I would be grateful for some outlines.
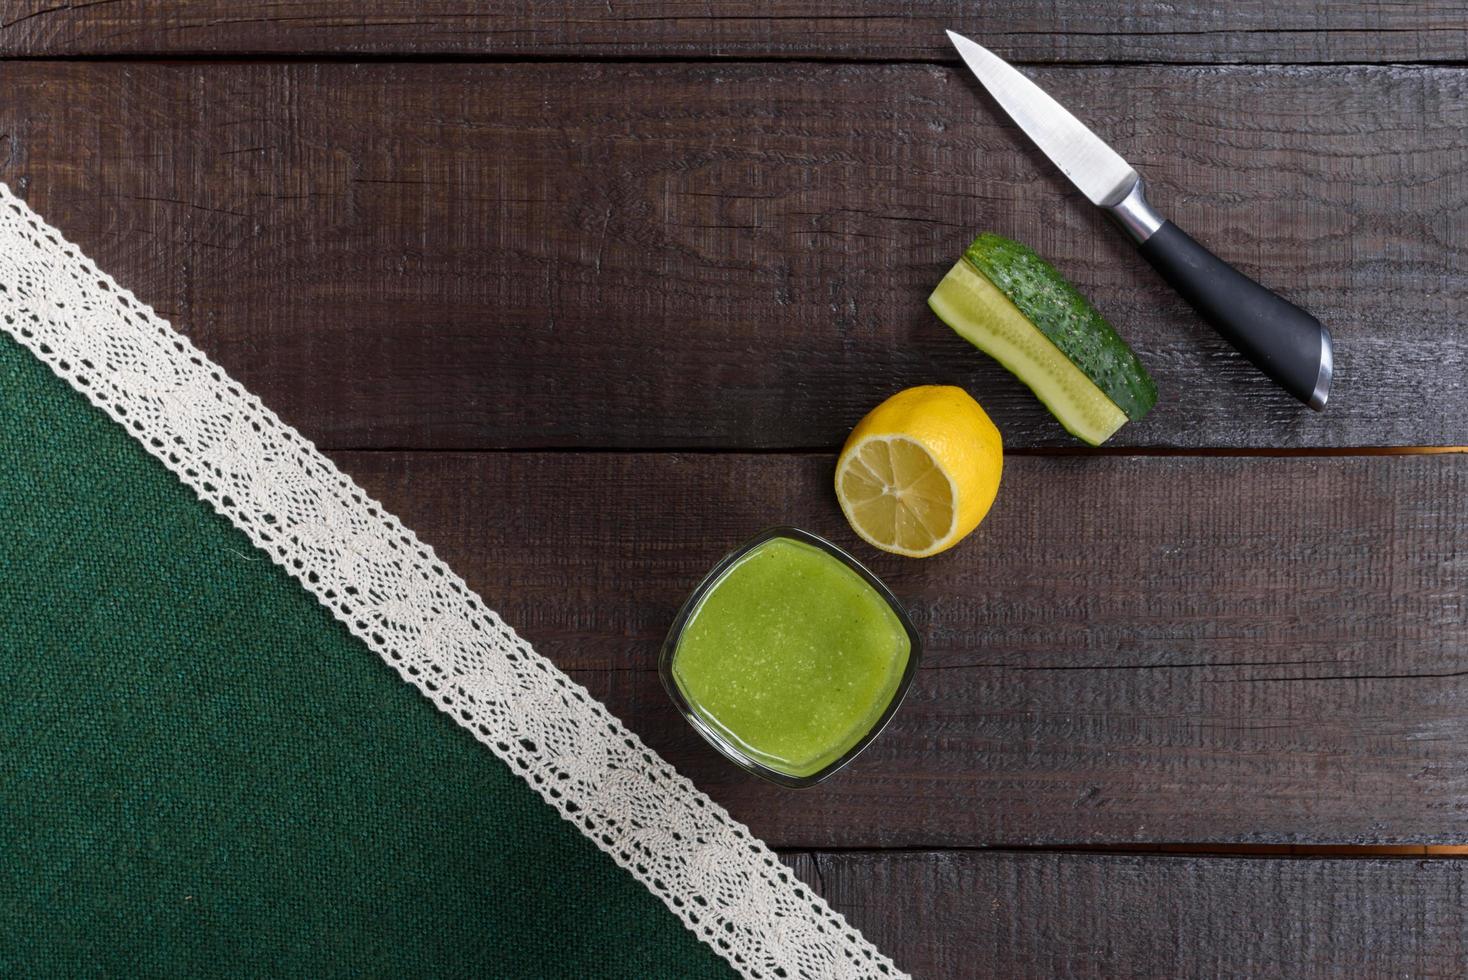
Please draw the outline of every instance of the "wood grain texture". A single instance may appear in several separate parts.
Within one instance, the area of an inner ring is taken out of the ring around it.
[[[413,527],[540,651],[568,670],[668,759],[771,843],[786,847],[1033,845],[1173,842],[1468,843],[1468,516],[1468,455],[1324,458],[1011,457],[997,506],[973,538],[948,554],[920,562],[880,555],[854,538],[833,502],[830,455],[337,453],[343,467]],[[923,668],[893,726],[849,769],[816,788],[792,794],[744,775],[705,747],[672,707],[654,672],[659,645],[685,594],[720,555],[767,525],[783,521],[826,534],[868,562],[906,603],[927,643]]]
[[[1468,242],[1468,69],[1071,68],[1043,70],[1042,82],[1114,140],[1152,182],[1154,201],[1200,239],[1321,317],[1336,333],[1337,379],[1329,411],[1318,417],[1280,393],[1208,330],[962,76],[945,67],[789,65],[167,65],[14,63],[0,67],[0,177],[312,438],[335,448],[833,447],[880,398],[915,382],[962,383],[987,406],[1011,447],[1073,444],[1026,390],[931,316],[924,298],[975,232],[988,228],[1029,241],[1085,289],[1137,348],[1160,385],[1161,405],[1114,440],[1117,445],[1277,447],[1468,443],[1468,269],[1460,259]]]
[[[972,233],[989,228],[1030,241],[1080,284],[1135,344],[1159,381],[1164,402],[1117,446],[1304,448],[1468,443],[1468,274],[1460,258],[1468,241],[1468,4],[1365,0],[1051,2],[915,0],[692,3],[685,0],[284,0],[246,10],[225,0],[0,0],[0,58],[324,57],[340,64],[0,63],[0,176],[287,417],[328,448],[433,449],[558,447],[831,448],[878,398],[913,382],[963,383],[989,406],[1012,448],[1070,445],[1024,390],[930,318],[921,300]],[[513,624],[759,835],[789,849],[784,860],[902,966],[920,976],[1457,976],[1468,957],[1467,864],[1448,860],[1298,859],[864,848],[1241,845],[1468,843],[1468,456],[1251,458],[1010,457],[999,506],[972,542],[922,564],[879,555],[854,540],[830,499],[830,454],[336,452],[337,460],[437,548]],[[653,669],[664,629],[690,586],[724,550],[776,520],[803,524],[855,550],[905,598],[928,643],[925,668],[893,726],[854,766],[823,786],[797,795],[744,776],[706,749],[670,706]],[[1162,209],[1225,256],[1322,316],[1336,333],[1339,383],[1328,415],[1315,418],[1275,393],[1190,315],[955,68],[942,28],[971,33],[1010,59],[1042,65],[1038,79],[1142,168]],[[645,59],[735,59],[727,64],[634,63]]]
[[[918,853],[824,853],[788,855],[791,867],[905,969],[926,980],[1050,977],[1457,977],[1468,959],[1468,863],[1458,861],[1234,859],[1182,857],[1125,857],[1082,854]]]
[[[283,0],[247,8],[225,0],[102,0],[88,3],[58,3],[54,0],[7,0],[0,4],[0,53],[11,56],[96,55],[211,55],[232,54],[395,55],[479,57],[681,57],[837,58],[884,60],[949,58],[945,27],[973,35],[1010,58],[1040,61],[1249,62],[1358,62],[1462,60],[1468,51],[1468,7],[1459,0],[1400,2],[1390,0],[1245,0],[1233,3],[1145,0],[1100,4],[1069,0],[1039,4],[1017,0],[881,0],[854,5],[821,0],[703,3],[690,0],[375,0]]]

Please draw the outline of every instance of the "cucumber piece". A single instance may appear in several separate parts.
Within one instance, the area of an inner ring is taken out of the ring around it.
[[[964,253],[964,259],[988,279],[1077,366],[1133,421],[1141,419],[1157,402],[1156,386],[1134,353],[1104,317],[1057,270],[1027,246],[996,234],[981,234]]]
[[[996,359],[1028,386],[1068,431],[1092,445],[1100,445],[1127,421],[1141,418],[1156,404],[1156,386],[1132,351],[1094,307],[1048,263],[1022,244],[994,235],[980,235],[928,298],[931,309],[960,335]]]

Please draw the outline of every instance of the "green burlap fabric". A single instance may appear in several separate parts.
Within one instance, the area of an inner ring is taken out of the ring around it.
[[[14,341],[0,333],[0,975],[676,977],[728,976],[729,968],[645,889],[536,797],[508,768],[397,677],[311,597],[112,423]]]

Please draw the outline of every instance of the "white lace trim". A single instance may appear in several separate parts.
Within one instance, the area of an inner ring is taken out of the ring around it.
[[[551,805],[662,900],[685,924],[748,978],[901,977],[892,963],[787,870],[766,846],[652,751],[580,686],[535,652],[412,533],[301,436],[85,256],[0,183],[0,312],[3,328],[121,425],[211,506],[244,532],[403,677],[499,756]]]

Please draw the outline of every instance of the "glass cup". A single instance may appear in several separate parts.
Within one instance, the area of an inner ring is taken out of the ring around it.
[[[842,768],[860,753],[881,733],[901,704],[916,672],[921,658],[921,641],[910,619],[898,600],[879,579],[848,553],[822,537],[792,526],[775,526],[764,531],[721,559],[693,590],[679,611],[662,648],[659,665],[661,679],[670,697],[688,722],[720,753],[743,769],[783,786],[801,788],[815,785]],[[836,759],[814,773],[797,775],[774,768],[752,755],[708,721],[682,688],[674,672],[674,667],[685,632],[703,602],[731,569],[750,553],[769,541],[781,538],[812,546],[839,562],[862,579],[893,612],[909,642],[907,662],[886,706],[862,735]]]

